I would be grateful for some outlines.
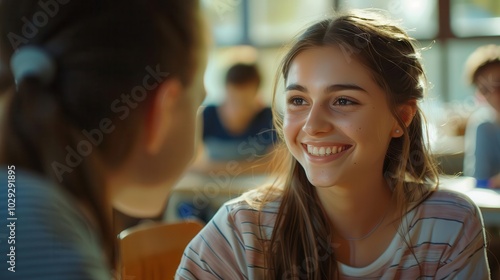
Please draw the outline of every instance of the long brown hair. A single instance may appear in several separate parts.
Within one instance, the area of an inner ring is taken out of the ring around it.
[[[316,47],[332,45],[339,46],[350,58],[358,60],[370,69],[373,78],[386,93],[388,103],[393,115],[404,132],[403,137],[392,139],[387,151],[383,168],[384,176],[392,190],[401,219],[411,206],[422,202],[436,187],[438,180],[436,167],[424,142],[423,117],[419,109],[408,128],[396,110],[397,106],[423,97],[426,84],[425,76],[414,41],[400,27],[376,14],[359,11],[348,13],[313,24],[294,41],[282,61],[276,81],[273,103],[275,126],[280,136],[284,141],[282,115],[276,108],[276,91],[278,80],[282,77],[286,81],[290,66],[296,56],[304,50]],[[281,189],[281,203],[271,238],[266,247],[267,279],[334,279],[338,274],[334,248],[331,247],[332,231],[318,199],[315,188],[308,180],[303,168],[293,157],[289,156],[289,161],[284,162],[280,173],[282,185],[276,184],[267,198],[268,201],[276,198],[276,189]],[[287,147],[282,143],[282,150]]]
[[[118,1],[110,0],[72,0],[68,1],[0,1],[0,51],[2,67],[0,78],[0,90],[6,97],[7,107],[2,129],[1,163],[34,172],[52,181],[54,185],[63,189],[88,208],[97,221],[103,244],[111,265],[113,264],[114,239],[110,222],[106,213],[110,212],[109,200],[106,196],[103,175],[98,167],[100,163],[111,169],[120,165],[128,155],[137,137],[137,133],[157,87],[147,87],[146,96],[129,107],[122,98],[144,83],[144,77],[155,70],[179,78],[185,85],[191,82],[196,62],[194,52],[199,47],[198,20],[198,0],[161,1],[147,0]],[[42,49],[50,55],[57,66],[56,76],[49,85],[42,84],[36,77],[27,77],[16,84],[9,65],[10,58],[16,50],[25,46],[35,46]],[[102,139],[94,134],[94,145],[83,147],[83,143],[91,142],[88,136],[103,126],[104,120],[108,130],[111,122],[115,130],[107,134],[101,131]]]

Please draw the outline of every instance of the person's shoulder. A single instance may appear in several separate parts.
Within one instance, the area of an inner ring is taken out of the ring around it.
[[[240,228],[244,228],[253,232],[256,228],[265,227],[273,228],[275,220],[280,204],[280,199],[271,199],[265,194],[263,194],[261,189],[257,189],[248,192],[223,204],[213,218],[212,222],[223,227]],[[268,200],[261,200],[265,197]]]
[[[498,126],[495,122],[487,120],[478,124],[477,129],[477,133],[478,135],[485,134],[491,136],[499,130],[500,130],[500,126]]]
[[[262,112],[266,114],[271,114],[272,116],[272,108],[267,106],[263,108],[262,111]]]
[[[207,105],[203,107],[203,116],[205,117],[212,116],[216,115],[217,106],[213,105]]]
[[[449,190],[436,190],[421,203],[418,206],[408,217],[410,233],[418,239],[418,243],[433,242],[437,241],[447,243],[452,247],[462,239],[470,241],[477,237],[482,230],[483,226],[482,218],[479,209],[473,201],[468,197],[461,193]],[[435,234],[439,231],[439,235]]]
[[[35,217],[41,221],[48,219],[56,219],[62,222],[69,222],[75,218],[79,220],[83,220],[83,216],[77,208],[77,204],[75,199],[65,192],[62,188],[39,175],[25,170],[17,170],[14,183],[16,203],[16,214],[20,216],[31,217]],[[3,183],[8,181],[2,179]]]
[[[6,174],[0,175],[1,184],[9,184],[9,189],[11,189],[17,205],[17,213],[33,210],[33,208],[39,208],[47,210],[56,208],[66,204],[62,194],[58,191],[57,186],[51,183],[46,179],[35,173],[17,169],[11,178],[7,177],[7,172],[1,172]],[[4,165],[1,169],[7,168]]]
[[[278,210],[279,210],[280,200],[276,198],[266,199],[264,198],[265,194],[260,189],[256,189],[245,193],[239,197],[229,201],[224,204],[222,208],[225,208],[228,215],[235,217],[244,217],[255,218],[257,213],[261,213],[261,215],[273,214],[277,214]]]
[[[473,112],[472,112],[468,119],[467,125],[467,129],[473,131],[478,128],[481,127],[487,127],[495,123],[496,114],[494,110],[489,106],[483,105],[484,106],[480,106]]]
[[[177,279],[212,279],[214,274],[221,279],[240,279],[255,278],[254,272],[250,272],[264,267],[263,258],[264,245],[263,241],[269,239],[272,233],[274,219],[267,211],[273,208],[272,203],[260,206],[255,203],[259,202],[256,191],[252,191],[229,201],[222,205],[214,216],[190,243],[186,249],[177,273]]]
[[[41,279],[78,279],[70,277],[75,275],[90,276],[94,279],[102,279],[109,278],[109,273],[101,252],[99,237],[85,217],[79,210],[76,200],[66,193],[62,188],[37,174],[23,170],[16,170],[15,177],[10,180],[14,195],[11,209],[4,208],[0,210],[0,217],[5,219],[14,217],[16,254],[22,255],[23,259],[18,261],[26,268],[16,274],[28,278],[35,275]],[[7,180],[4,175],[0,175],[1,185],[5,184]],[[43,257],[40,252],[48,252],[50,257]],[[4,229],[0,229],[0,235],[4,233]],[[4,192],[0,196],[3,200]],[[54,277],[60,274],[60,278]],[[1,256],[0,260],[5,260]]]
[[[260,112],[259,114],[264,117],[267,118],[272,118],[273,114],[272,109],[271,107],[264,107]]]
[[[437,189],[421,204],[425,207],[433,208],[437,214],[443,211],[442,213],[452,214],[460,216],[476,215],[479,210],[477,206],[471,199],[471,198],[464,194],[459,192],[447,189]]]
[[[13,212],[6,212],[6,209],[0,209],[0,213],[4,215],[11,215],[17,218],[18,230],[23,231],[18,234],[27,236],[34,234],[34,230],[41,231],[38,236],[44,235],[48,237],[60,236],[61,240],[82,239],[92,242],[97,242],[97,238],[90,221],[84,213],[77,199],[71,195],[61,187],[38,174],[24,170],[16,170],[15,176],[12,187],[12,201],[15,205]],[[2,186],[8,182],[3,174],[0,178]],[[0,196],[8,194],[4,191]]]
[[[469,122],[477,123],[481,123],[485,121],[491,121],[495,119],[495,115],[496,115],[494,110],[491,106],[487,105],[479,105],[470,115],[468,119]]]
[[[204,106],[204,110],[212,111],[217,109],[215,108],[219,107],[213,104],[209,104],[209,105]]]
[[[203,136],[204,140],[206,140],[205,138],[210,136],[214,136],[219,137],[221,133],[221,128],[220,123],[219,116],[217,112],[217,106],[213,105],[208,105],[204,107],[203,108],[202,114],[203,124]]]

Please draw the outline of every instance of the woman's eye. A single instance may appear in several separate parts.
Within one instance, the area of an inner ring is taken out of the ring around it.
[[[298,97],[294,97],[289,100],[289,103],[295,106],[299,106],[304,105],[305,101],[303,98]]]
[[[343,97],[339,97],[341,98],[336,99],[334,103],[334,105],[346,106],[350,105],[354,105],[357,104],[353,101]]]

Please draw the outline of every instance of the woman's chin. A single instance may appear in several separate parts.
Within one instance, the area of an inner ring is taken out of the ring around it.
[[[332,176],[326,176],[323,174],[310,174],[312,175],[307,175],[309,182],[314,186],[318,188],[327,188],[336,185],[339,181],[335,178],[330,177]]]

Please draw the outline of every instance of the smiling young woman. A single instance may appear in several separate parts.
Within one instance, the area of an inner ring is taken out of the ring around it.
[[[275,125],[285,144],[283,148],[289,151],[289,161],[283,163],[282,179],[272,186],[258,189],[225,204],[203,231],[188,246],[178,272],[179,279],[312,279],[416,279],[424,277],[442,279],[489,279],[489,273],[481,213],[471,200],[458,193],[438,190],[438,175],[424,142],[423,119],[417,101],[423,98],[425,87],[425,75],[412,39],[399,27],[380,15],[359,11],[321,21],[311,26],[297,38],[284,58],[280,69],[285,85],[285,112],[275,112]]]

